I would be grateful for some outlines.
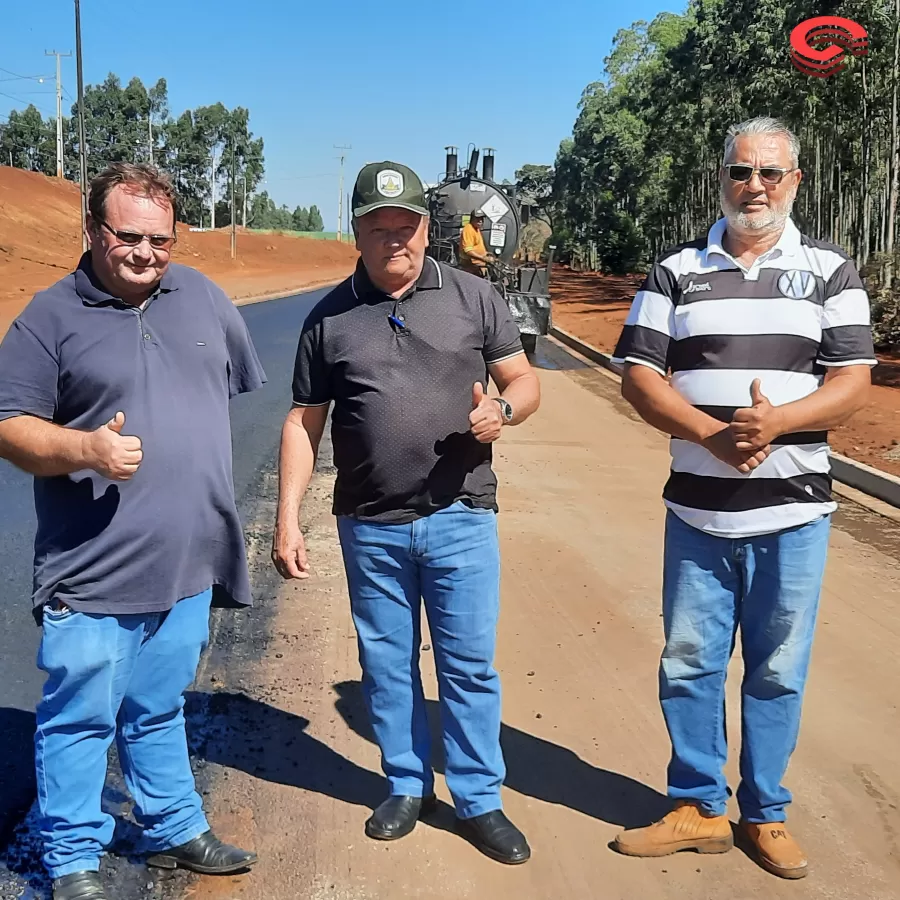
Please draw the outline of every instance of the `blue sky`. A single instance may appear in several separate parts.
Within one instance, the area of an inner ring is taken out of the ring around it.
[[[353,145],[347,154],[345,192],[359,168],[368,161],[394,159],[412,166],[428,182],[442,171],[444,145],[496,147],[498,178],[510,177],[523,162],[552,163],[561,139],[570,134],[582,88],[601,77],[615,31],[664,10],[683,11],[683,0],[632,0],[628,3],[599,0],[530,0],[459,3],[283,0],[162,0],[136,5],[114,0],[81,0],[85,83],[97,83],[113,70],[125,81],[136,74],[147,84],[167,78],[172,113],[217,101],[250,109],[253,133],[266,139],[267,189],[278,203],[320,206],[328,229],[335,228],[339,165],[334,144]],[[73,1],[68,0],[4,3],[0,36],[0,67],[21,74],[53,74],[55,63],[44,50],[74,50]],[[52,78],[45,83],[0,80],[0,114],[34,101],[46,114],[56,112]],[[75,59],[64,59],[63,82],[71,97],[76,91]]]

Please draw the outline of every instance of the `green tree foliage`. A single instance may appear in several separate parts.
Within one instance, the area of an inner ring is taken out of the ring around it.
[[[526,164],[515,173],[517,192],[524,201],[532,205],[533,212],[545,219],[551,226],[553,219],[553,204],[554,170],[552,166],[546,165]]]
[[[179,217],[192,224],[210,224],[213,183],[215,187],[217,226],[230,224],[232,178],[234,173],[236,209],[242,212],[246,193],[247,203],[264,176],[264,143],[249,130],[249,110],[240,107],[230,110],[220,103],[185,111],[175,118],[170,115],[167,83],[164,78],[148,89],[138,77],[123,86],[119,77],[111,73],[101,84],[86,86],[84,101],[88,174],[90,178],[112,161],[153,162],[171,174],[179,194]],[[6,123],[0,123],[0,163],[49,174],[56,174],[56,119],[44,120],[34,105],[21,112],[12,110]],[[63,123],[65,152],[64,175],[77,181],[79,145],[76,104]]]
[[[309,226],[308,230],[312,232],[320,232],[324,230],[324,222],[320,211],[316,205],[312,205],[309,209]]]
[[[56,119],[49,119],[46,123],[35,105],[29,105],[23,112],[12,110],[7,123],[0,126],[0,164],[7,165],[47,174],[56,174]]]
[[[621,271],[647,265],[664,247],[700,236],[719,215],[718,170],[728,125],[758,115],[778,116],[796,132],[801,140],[803,179],[794,216],[807,233],[843,246],[866,272],[877,316],[876,331],[882,345],[900,342],[900,259],[897,252],[900,145],[897,105],[900,88],[900,0],[850,0],[823,4],[805,0],[690,0],[685,15],[662,13],[651,22],[641,21],[617,33],[601,80],[585,88],[571,137],[561,143],[553,169],[552,191],[545,200],[563,258],[596,258],[601,269]],[[796,24],[825,12],[844,16],[860,23],[870,32],[869,55],[849,60],[844,70],[825,80],[804,76],[790,64],[789,34]],[[545,174],[528,165],[516,174],[521,190],[546,189]]]
[[[286,205],[277,206],[270,196],[264,191],[253,197],[248,216],[248,227],[255,229],[277,230],[290,231],[294,230],[294,215]]]
[[[297,205],[291,216],[291,223],[288,227],[294,231],[303,232],[318,232],[324,230],[324,225],[321,214],[316,206],[312,205],[309,209]],[[280,222],[282,218],[281,211],[275,208],[273,203],[266,215],[273,216]],[[270,225],[268,226],[253,226],[256,227],[284,227],[280,225]]]

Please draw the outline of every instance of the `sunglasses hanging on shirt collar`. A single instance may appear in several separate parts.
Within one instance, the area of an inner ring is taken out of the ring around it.
[[[399,301],[395,301],[393,311],[387,316],[395,333],[400,334],[408,334],[409,332],[405,322],[405,318],[399,311]]]

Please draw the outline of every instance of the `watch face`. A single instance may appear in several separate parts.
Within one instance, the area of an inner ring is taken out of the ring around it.
[[[506,401],[497,397],[497,401],[500,406],[502,418],[506,421],[510,421],[513,416],[512,406]]]

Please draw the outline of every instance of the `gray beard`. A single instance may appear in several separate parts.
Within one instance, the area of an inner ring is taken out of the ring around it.
[[[792,213],[795,198],[788,199],[780,206],[772,206],[763,214],[758,214],[751,216],[741,211],[739,207],[731,204],[723,194],[720,199],[722,210],[729,226],[735,229],[746,231],[772,231],[781,230]]]

